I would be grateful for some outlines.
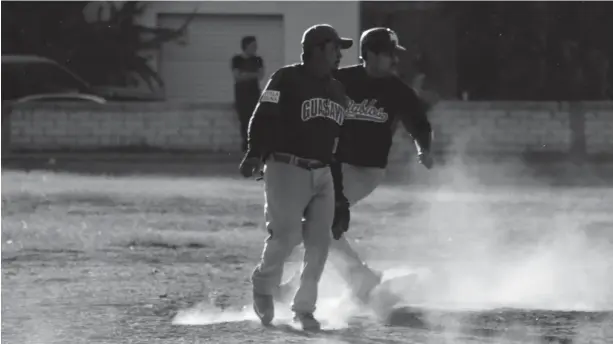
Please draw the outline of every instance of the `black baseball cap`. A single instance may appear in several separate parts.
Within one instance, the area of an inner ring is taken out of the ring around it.
[[[341,37],[335,29],[331,25],[327,24],[318,24],[308,28],[304,33],[302,39],[302,44],[303,48],[311,48],[331,41],[338,43],[341,49],[350,49],[353,45],[353,39],[349,38]]]
[[[406,51],[406,48],[400,45],[397,34],[391,29],[383,27],[375,27],[377,28],[372,28],[363,32],[360,39],[360,50],[363,56],[366,50],[370,50],[376,52],[400,50],[398,51]]]

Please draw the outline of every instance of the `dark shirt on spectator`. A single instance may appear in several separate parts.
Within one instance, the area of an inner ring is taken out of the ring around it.
[[[242,55],[235,55],[232,59],[231,64],[232,70],[238,69],[241,72],[247,72],[254,73],[259,71],[263,66],[263,61],[261,57],[257,56],[252,56],[246,57]],[[240,101],[245,98],[250,98],[255,96],[259,98],[260,91],[260,87],[258,78],[253,78],[247,80],[235,81],[235,100]]]

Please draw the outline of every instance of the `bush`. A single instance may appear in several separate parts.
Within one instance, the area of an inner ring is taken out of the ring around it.
[[[146,58],[141,55],[143,51],[159,49],[164,43],[175,40],[181,37],[194,16],[190,16],[180,28],[173,29],[169,28],[149,27],[139,24],[137,18],[142,14],[146,4],[142,2],[129,1],[123,2],[94,2],[13,2],[3,3],[3,54],[34,54],[50,58],[65,65],[93,85],[127,86],[131,75],[136,74],[146,82],[152,90],[156,87],[163,87],[163,80],[149,65]],[[99,9],[96,18],[85,18],[84,10],[93,4]],[[103,5],[108,14],[103,17],[103,8],[99,5]]]

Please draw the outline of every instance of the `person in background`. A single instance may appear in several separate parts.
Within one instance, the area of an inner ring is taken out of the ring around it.
[[[260,82],[264,75],[264,66],[263,59],[257,55],[257,42],[255,36],[244,36],[241,41],[242,53],[235,55],[231,61],[231,67],[234,79],[235,107],[239,118],[242,141],[242,152],[245,152],[247,148],[247,132],[250,118],[260,97]]]

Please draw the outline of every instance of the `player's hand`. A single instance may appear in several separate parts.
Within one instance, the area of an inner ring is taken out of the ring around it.
[[[252,177],[257,174],[261,173],[262,165],[261,159],[257,157],[244,157],[239,166],[240,173],[243,177],[248,178]]]
[[[433,161],[432,157],[430,153],[423,153],[423,152],[418,155],[419,162],[428,169],[431,169],[433,165]]]
[[[350,215],[349,204],[347,201],[338,201],[335,206],[335,211],[332,229],[333,238],[338,241],[342,237],[343,233],[347,232],[349,228],[350,219]]]

